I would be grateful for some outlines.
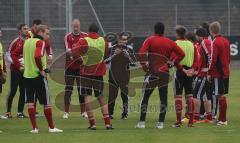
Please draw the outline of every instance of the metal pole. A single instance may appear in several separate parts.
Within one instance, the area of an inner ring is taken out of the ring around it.
[[[29,0],[25,0],[24,3],[24,13],[25,17],[24,18],[25,24],[29,25],[30,21],[29,23]]]
[[[178,4],[176,4],[175,7],[175,25],[179,24],[178,23]]]
[[[71,27],[72,15],[72,0],[66,0],[66,31],[67,33],[71,31]]]
[[[125,31],[125,0],[123,0],[123,31]]]
[[[230,15],[231,17],[230,4],[230,0],[228,0],[228,36],[232,35],[231,34],[231,18]]]

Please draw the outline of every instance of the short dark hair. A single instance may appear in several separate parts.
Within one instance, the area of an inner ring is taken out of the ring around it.
[[[196,36],[197,35],[193,32],[187,32],[185,38],[186,36],[186,39],[194,43],[195,42],[197,41]]]
[[[41,24],[37,26],[36,33],[37,34],[40,32],[45,32],[46,29],[49,29],[47,25],[41,25]]]
[[[210,34],[210,32],[209,28],[210,24],[207,22],[205,22],[200,25],[200,26],[206,30],[209,37]]]
[[[17,30],[21,31],[19,30],[23,29],[21,28],[27,25],[25,24],[18,24],[17,26]]]
[[[164,34],[165,27],[163,23],[159,22],[157,22],[154,27],[155,34],[160,34],[160,35]]]
[[[207,30],[204,28],[198,28],[196,32],[196,35],[200,37],[208,37]]]
[[[32,21],[34,22],[31,24],[36,25],[34,24],[38,25],[42,24],[42,21],[40,19],[36,19]]]
[[[181,38],[184,38],[185,36],[187,31],[185,27],[180,25],[178,25],[177,27],[176,25],[176,29],[175,27],[177,35]]]
[[[88,32],[93,32],[98,33],[99,29],[99,27],[94,23],[90,24],[90,25],[88,29]]]

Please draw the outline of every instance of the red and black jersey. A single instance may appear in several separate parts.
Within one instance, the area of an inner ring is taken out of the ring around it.
[[[197,76],[201,77],[206,76],[207,76],[208,68],[211,61],[211,54],[212,46],[211,48],[212,42],[208,39],[207,38],[203,40],[198,44],[196,44],[197,51],[196,60],[194,60],[193,68],[196,72],[197,70]]]
[[[10,44],[7,52],[11,55],[11,57],[13,61],[13,63],[11,63],[10,69],[13,70],[18,71],[19,69],[18,65],[19,61],[19,59],[23,58],[23,54],[22,52],[15,55],[14,56],[16,57],[12,57],[13,56],[12,53],[17,49],[23,49],[24,44],[25,40],[23,38],[19,37],[18,37],[14,39]]]
[[[87,66],[81,66],[80,71],[80,75],[87,76],[104,76],[106,73],[106,65],[104,61],[103,61],[100,63],[95,65]],[[88,44],[86,40],[87,39],[81,38],[78,42],[74,47],[74,54],[77,56],[81,55],[81,54],[85,52],[87,48],[88,50]],[[88,33],[88,37],[92,38],[93,39],[98,39],[100,36],[96,33],[90,32],[92,33]],[[108,48],[108,43],[105,39],[105,53],[104,57],[106,57],[108,54],[109,49]]]
[[[72,50],[75,43],[76,44],[79,40],[80,38],[84,38],[87,37],[87,33],[81,32],[79,34],[75,34],[72,32],[70,33],[68,33],[65,37],[64,42],[65,40],[65,44],[66,52],[67,52]],[[71,59],[70,55],[67,54],[66,59],[66,65],[65,63],[66,68],[73,69],[80,69],[80,63],[76,61],[77,62],[73,62]]]
[[[219,77],[228,78],[230,74],[230,44],[228,40],[222,36],[220,35],[216,35],[218,36],[215,36],[213,41],[212,44],[212,49],[211,62],[209,68],[209,73],[212,77],[219,78]]]
[[[139,51],[139,54],[140,60],[144,70],[147,72],[148,70],[150,73],[154,73],[156,74],[160,72],[167,72],[169,71],[169,67],[167,61],[172,61],[176,65],[184,58],[185,54],[183,50],[173,41],[168,38],[164,37],[165,36],[155,34],[155,35],[152,36],[146,39],[143,44]],[[149,65],[147,67],[147,63],[144,61],[149,61]],[[145,60],[147,59],[147,56],[149,60]]]

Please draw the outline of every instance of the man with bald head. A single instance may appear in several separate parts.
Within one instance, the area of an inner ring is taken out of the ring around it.
[[[87,36],[87,33],[81,32],[80,27],[80,22],[78,19],[74,19],[72,22],[72,32],[68,33],[65,37],[64,42],[65,40],[66,55],[65,74],[65,84],[66,82],[65,93],[64,101],[65,107],[65,111],[63,117],[65,119],[67,119],[69,116],[69,110],[72,92],[73,91],[74,81],[76,81],[77,85],[79,100],[80,104],[81,116],[83,117],[87,117],[87,115],[85,111],[84,101],[84,97],[80,95],[80,74],[79,76],[80,68],[80,62],[78,61],[74,61],[71,55],[71,50],[75,44],[79,41],[80,38],[83,38]]]

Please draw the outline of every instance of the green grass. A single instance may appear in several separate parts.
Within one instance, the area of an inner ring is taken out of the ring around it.
[[[56,108],[55,104],[53,103],[54,107],[54,117],[57,127],[63,129],[65,133],[57,134],[49,134],[47,131],[47,124],[45,118],[37,118],[40,129],[40,133],[36,135],[29,134],[31,128],[29,119],[18,119],[14,118],[9,120],[0,120],[0,129],[5,132],[0,134],[0,143],[11,143],[15,142],[20,143],[64,143],[68,142],[70,143],[75,142],[82,143],[86,142],[90,143],[111,142],[117,143],[128,142],[146,142],[150,143],[155,142],[179,143],[186,142],[203,143],[214,142],[218,143],[235,142],[239,139],[240,127],[240,101],[239,82],[240,76],[239,71],[234,70],[230,80],[230,93],[228,97],[228,117],[229,125],[225,127],[218,127],[214,125],[204,124],[196,124],[194,128],[188,128],[184,126],[178,129],[172,128],[171,125],[175,119],[175,113],[173,109],[173,96],[171,82],[169,89],[169,110],[166,117],[165,129],[159,130],[155,128],[159,114],[155,112],[148,113],[147,118],[146,129],[136,129],[134,128],[139,118],[138,106],[141,99],[140,91],[137,92],[137,96],[131,98],[131,107],[135,107],[135,110],[130,112],[129,119],[127,120],[120,120],[121,108],[121,101],[119,95],[116,107],[115,118],[112,122],[116,129],[113,131],[106,131],[104,128],[104,124],[99,109],[95,114],[97,118],[97,131],[87,131],[88,124],[87,120],[79,117],[79,113],[71,113],[70,119],[66,120],[62,119],[61,116],[62,112]],[[55,96],[64,89],[64,86],[57,84],[50,80],[49,83],[52,101],[54,102]],[[7,83],[4,88],[3,93],[0,97],[0,112],[4,114],[5,108],[5,101],[9,83]],[[150,99],[150,105],[158,107],[159,103],[159,98],[156,90]],[[13,115],[16,116],[17,101],[16,97],[13,104]],[[77,99],[76,92],[74,92],[73,99],[73,103],[77,105]],[[38,107],[38,111],[42,112],[42,107]]]

